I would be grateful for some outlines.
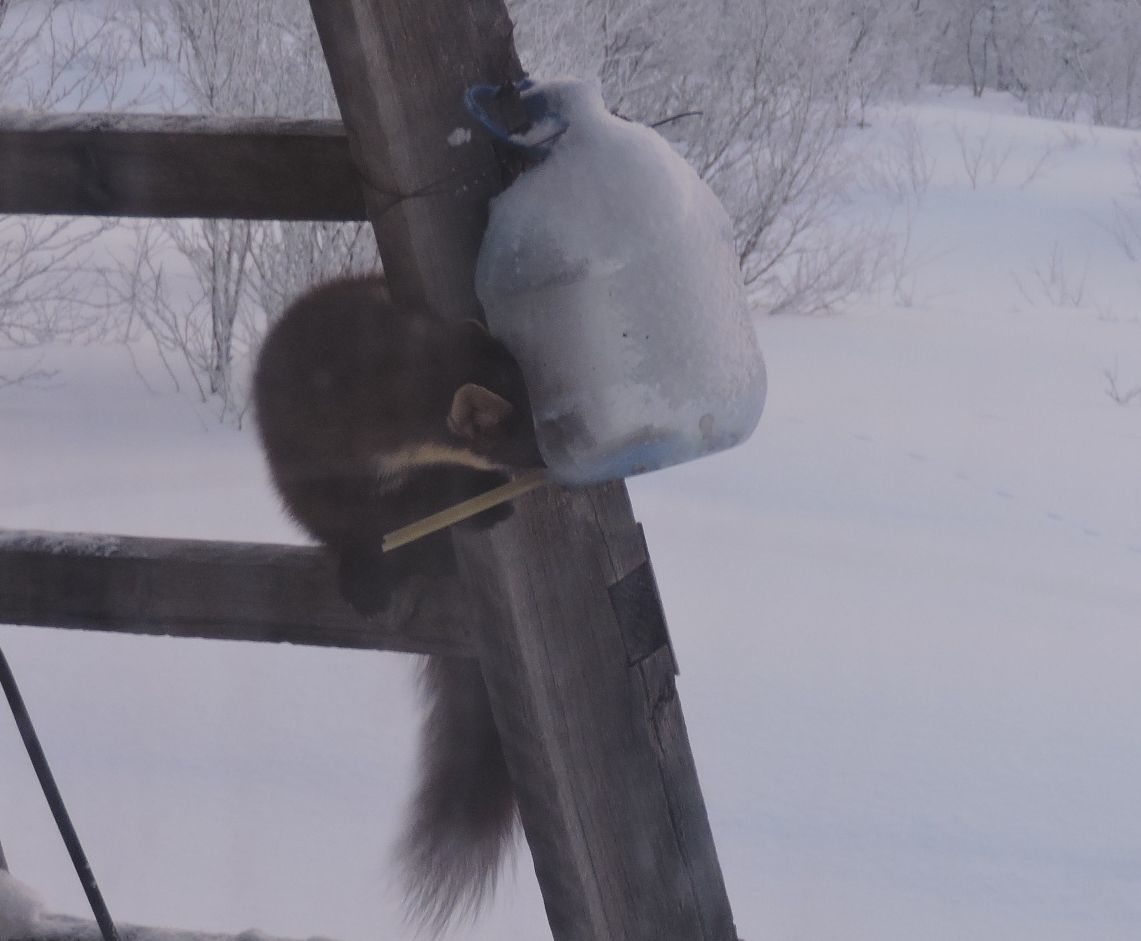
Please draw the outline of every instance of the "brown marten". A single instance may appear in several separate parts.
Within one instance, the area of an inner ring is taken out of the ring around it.
[[[541,466],[523,375],[510,353],[477,322],[447,323],[427,311],[395,305],[382,276],[338,280],[315,288],[293,302],[267,336],[259,357],[253,386],[256,419],[272,478],[291,517],[336,555],[342,594],[363,614],[383,609],[395,579],[408,572],[443,574],[456,571],[451,541],[443,531],[382,556],[381,539],[386,533],[504,482],[513,471]],[[429,705],[422,739],[420,781],[402,846],[410,908],[430,927],[441,928],[455,911],[475,908],[493,885],[502,852],[513,831],[514,803],[501,746],[478,664],[461,658],[430,658],[423,675]],[[489,526],[511,512],[509,504],[489,510],[463,525]]]

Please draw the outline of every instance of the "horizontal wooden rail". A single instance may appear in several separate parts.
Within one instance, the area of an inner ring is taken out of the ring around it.
[[[346,221],[366,218],[359,179],[352,161],[347,137],[340,121],[110,113],[38,114],[0,111],[0,213]]]
[[[459,655],[473,654],[466,626],[472,607],[462,583],[454,578],[411,575],[395,588],[391,604],[381,616],[362,618],[338,596],[334,561],[320,548],[262,544],[0,530],[0,623],[213,639],[295,643],[305,645]]]

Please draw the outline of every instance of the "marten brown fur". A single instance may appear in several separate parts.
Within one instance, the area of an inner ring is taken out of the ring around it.
[[[380,542],[385,533],[502,483],[514,471],[541,465],[521,370],[509,352],[477,322],[447,323],[426,311],[395,305],[382,276],[337,280],[315,288],[293,302],[267,337],[259,357],[253,386],[256,420],[274,484],[292,518],[337,556],[341,593],[363,614],[383,609],[394,582],[407,572],[451,573],[456,565],[447,533],[439,533],[383,556]],[[431,658],[423,675],[429,705],[422,742],[421,779],[402,847],[411,906],[429,926],[440,928],[455,911],[477,905],[493,884],[505,843],[512,832],[515,803],[478,663],[469,660]],[[490,526],[510,512],[508,505],[477,515],[470,525]]]

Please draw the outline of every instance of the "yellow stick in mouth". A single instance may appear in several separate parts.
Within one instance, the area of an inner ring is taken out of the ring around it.
[[[382,549],[387,552],[409,543],[536,489],[549,481],[548,473],[544,468],[526,473],[500,486],[386,534],[383,538]]]

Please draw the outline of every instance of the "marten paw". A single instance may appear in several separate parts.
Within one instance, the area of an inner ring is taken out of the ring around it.
[[[364,546],[347,550],[341,553],[338,562],[338,582],[341,595],[359,614],[366,617],[377,614],[387,606],[391,596],[391,585],[384,561],[383,552],[380,547]]]

